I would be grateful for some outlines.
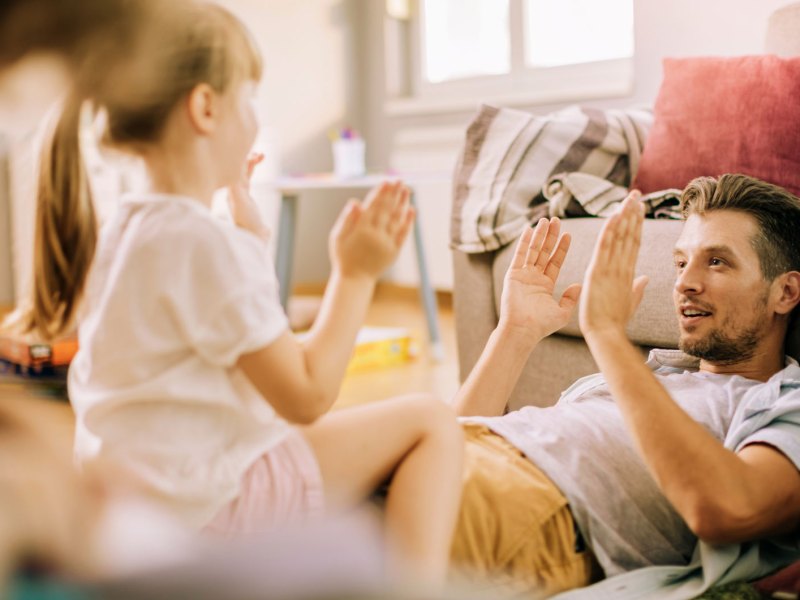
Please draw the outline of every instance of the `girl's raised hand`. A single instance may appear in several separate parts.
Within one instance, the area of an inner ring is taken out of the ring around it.
[[[270,230],[262,220],[258,208],[249,191],[250,179],[255,168],[264,158],[263,154],[254,152],[249,155],[243,168],[240,181],[228,188],[228,204],[234,221],[236,225],[253,233],[265,241],[269,240]]]
[[[352,199],[343,210],[332,231],[329,240],[329,249],[334,268],[346,277],[367,278],[376,279],[394,262],[411,227],[416,213],[410,203],[410,190],[400,182],[384,183],[370,191],[362,204]]]

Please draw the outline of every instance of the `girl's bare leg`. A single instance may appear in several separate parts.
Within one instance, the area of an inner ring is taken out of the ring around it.
[[[392,575],[405,580],[412,576],[418,584],[440,586],[445,582],[452,538],[460,502],[462,470],[463,436],[452,409],[430,396],[406,396],[331,413],[316,423],[302,430],[315,451],[321,469],[328,505],[334,509],[355,506],[364,500],[383,482],[392,476],[386,506],[386,523]]]

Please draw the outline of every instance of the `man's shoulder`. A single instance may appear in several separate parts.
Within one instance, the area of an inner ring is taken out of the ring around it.
[[[782,385],[790,387],[800,387],[800,366],[794,358],[787,356],[786,359],[786,367],[774,376],[779,378]]]
[[[776,403],[781,412],[794,412],[795,416],[794,421],[800,424],[800,367],[797,362],[792,359],[787,357],[787,364],[785,368],[775,375],[770,380],[776,390]]]
[[[796,464],[800,465],[800,368],[795,361],[787,362],[787,366],[770,378],[767,382],[752,389],[743,400],[725,443],[728,448],[739,449],[757,437],[761,437],[788,456],[792,457]],[[775,437],[775,439],[763,437],[767,435]]]
[[[784,410],[788,409],[800,411],[800,367],[795,360],[787,356],[786,359],[786,366],[781,370],[774,374],[767,382],[766,388],[769,390],[769,399],[771,405]]]

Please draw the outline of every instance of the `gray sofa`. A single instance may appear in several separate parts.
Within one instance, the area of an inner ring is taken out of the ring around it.
[[[497,322],[502,281],[513,251],[513,243],[496,251],[479,254],[469,254],[453,251],[454,277],[454,304],[460,375],[462,382],[472,369]],[[631,339],[642,348],[643,357],[651,347],[675,348],[678,340],[677,320],[671,299],[674,276],[671,257],[673,246],[682,228],[682,221],[649,220],[645,222],[638,272],[649,276],[650,281],[641,306],[628,329]],[[578,378],[598,370],[577,326],[577,314],[566,327],[540,344],[530,358],[508,404],[509,411],[525,405],[547,406],[553,404],[567,387]],[[603,220],[595,218],[576,218],[563,221],[563,230],[571,233],[574,242],[561,273],[556,293],[560,293],[570,283],[581,282]],[[795,3],[778,10],[771,16],[768,24],[765,48],[766,52],[789,56],[800,55],[800,3]],[[790,336],[789,353],[800,360],[800,318]]]

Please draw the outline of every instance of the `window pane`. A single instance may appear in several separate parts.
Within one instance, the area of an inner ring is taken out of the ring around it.
[[[509,73],[510,64],[509,0],[423,0],[423,74],[426,80],[433,83],[474,76]]]
[[[526,61],[529,67],[543,67],[582,63],[633,56],[633,0],[525,0],[525,21]]]

